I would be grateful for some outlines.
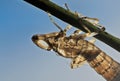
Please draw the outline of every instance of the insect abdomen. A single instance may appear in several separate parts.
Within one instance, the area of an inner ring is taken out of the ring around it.
[[[97,57],[90,61],[88,61],[91,67],[93,67],[96,71],[98,73],[104,77],[107,81],[120,81],[120,64],[114,60],[109,56],[105,54],[105,53],[101,51],[99,55]]]

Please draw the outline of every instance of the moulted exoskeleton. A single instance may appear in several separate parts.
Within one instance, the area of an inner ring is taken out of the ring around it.
[[[71,64],[71,68],[76,68],[78,67],[86,61],[87,61],[92,68],[98,73],[104,77],[107,81],[119,81],[120,79],[120,64],[114,60],[100,49],[94,45],[95,40],[91,40],[89,41],[85,40],[85,38],[90,36],[91,35],[90,31],[89,33],[79,34],[80,30],[76,30],[74,33],[69,36],[66,36],[66,34],[67,30],[72,26],[68,25],[63,31],[54,21],[52,21],[60,30],[60,32],[55,32],[47,34],[37,34],[32,37],[32,41],[39,47],[41,48],[49,51],[52,50],[56,52],[61,56],[66,58],[70,58],[72,60]]]

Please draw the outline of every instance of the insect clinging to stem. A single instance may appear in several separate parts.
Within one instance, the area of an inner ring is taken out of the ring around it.
[[[55,32],[47,34],[37,34],[32,37],[32,41],[39,47],[48,51],[52,50],[56,52],[59,55],[66,58],[70,58],[72,60],[71,64],[71,68],[77,68],[83,64],[84,62],[88,62],[88,63],[97,73],[101,75],[108,81],[119,81],[118,79],[116,80],[116,77],[120,76],[120,64],[114,60],[104,52],[96,46],[94,45],[95,39],[87,40],[84,39],[87,37],[93,36],[99,33],[94,32],[90,33],[92,32],[88,29],[85,28],[88,28],[83,25],[83,27],[89,32],[87,33],[80,34],[81,30],[77,30],[72,34],[70,36],[66,36],[66,32],[71,28],[71,25],[69,25],[63,30],[57,23],[56,24],[49,13],[49,15],[50,19],[55,26],[61,31],[59,32]]]
[[[39,47],[41,48],[49,51],[52,50],[56,52],[61,56],[66,58],[70,58],[72,60],[71,64],[71,68],[76,68],[80,66],[86,61],[90,64],[90,66],[96,70],[96,72],[97,72],[103,76],[107,81],[118,81],[113,79],[118,75],[119,72],[120,74],[120,64],[114,60],[112,58],[102,51],[92,43],[96,42],[95,41],[95,39],[88,41],[83,39],[85,39],[85,38],[90,36],[91,35],[90,33],[80,34],[79,35],[80,30],[76,30],[72,35],[68,36],[66,36],[66,32],[71,28],[71,25],[68,25],[63,31],[61,27],[59,27],[54,21],[54,23],[60,30],[60,32],[55,32],[47,34],[39,34],[35,35],[32,37],[32,41]]]

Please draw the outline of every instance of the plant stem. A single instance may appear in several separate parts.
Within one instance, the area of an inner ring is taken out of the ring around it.
[[[98,32],[99,30],[99,29],[90,23],[86,21],[79,18],[78,17],[78,16],[74,14],[74,13],[63,8],[52,2],[48,0],[23,0],[45,11],[46,12],[48,12],[58,18],[64,21],[65,22],[66,22],[79,29],[85,32],[87,32],[82,25],[83,23],[83,26],[84,25],[93,32]],[[102,31],[100,31],[98,35],[95,36],[95,37],[108,45],[120,52],[120,39],[106,32]],[[82,24],[80,22],[81,20],[82,22]]]

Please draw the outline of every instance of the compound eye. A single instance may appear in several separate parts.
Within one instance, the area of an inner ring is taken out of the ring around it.
[[[47,42],[43,40],[38,40],[36,43],[38,47],[39,47],[46,50],[50,50],[50,48]]]

